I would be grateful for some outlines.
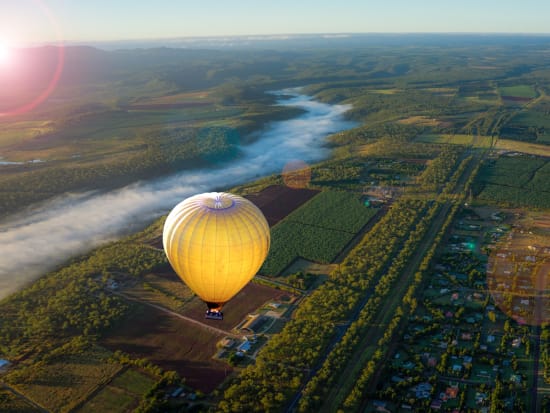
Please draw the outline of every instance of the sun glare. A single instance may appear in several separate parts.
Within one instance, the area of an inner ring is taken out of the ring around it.
[[[0,40],[0,65],[2,65],[6,64],[10,61],[11,55],[11,50],[9,46],[4,42]]]

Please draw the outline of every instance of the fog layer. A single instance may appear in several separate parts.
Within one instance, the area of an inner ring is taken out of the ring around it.
[[[329,151],[324,145],[326,135],[353,127],[353,123],[344,120],[343,115],[350,107],[346,105],[331,105],[313,101],[310,97],[291,92],[292,97],[279,103],[304,108],[306,113],[294,119],[272,123],[253,144],[241,148],[243,156],[215,169],[186,171],[158,180],[137,183],[118,190],[105,193],[93,192],[66,195],[45,204],[23,216],[12,218],[0,224],[0,298],[5,297],[73,256],[86,252],[102,243],[115,239],[131,227],[146,225],[156,217],[169,212],[173,206],[188,196],[198,193],[228,187],[274,173],[280,173],[287,162],[294,159],[310,162],[322,160],[329,155]]]

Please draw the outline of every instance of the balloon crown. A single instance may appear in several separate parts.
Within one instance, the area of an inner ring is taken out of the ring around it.
[[[226,209],[231,208],[234,204],[236,202],[225,193],[211,193],[211,196],[204,199],[204,203],[208,208],[218,210]]]

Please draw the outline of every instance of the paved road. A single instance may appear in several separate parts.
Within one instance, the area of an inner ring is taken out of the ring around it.
[[[309,371],[307,378],[297,392],[286,410],[287,413],[294,412],[306,386],[312,378],[316,375],[318,371],[323,365],[325,361],[334,348],[342,339],[344,335],[350,326],[358,317],[362,309],[371,297],[374,290],[371,288],[365,292],[365,296],[361,302],[357,307],[354,313],[349,321],[343,324],[336,325],[336,333],[333,339],[326,349],[324,354],[315,367]]]

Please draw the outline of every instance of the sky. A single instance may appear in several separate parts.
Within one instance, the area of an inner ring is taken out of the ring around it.
[[[550,0],[503,1],[499,0],[257,0],[163,0],[147,1],[125,0],[0,0],[0,43],[23,45],[41,43],[113,41],[118,40],[218,36],[321,33],[403,33],[414,32],[519,33],[550,33]]]

